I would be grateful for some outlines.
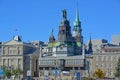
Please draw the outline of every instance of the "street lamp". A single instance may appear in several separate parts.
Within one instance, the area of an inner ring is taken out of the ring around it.
[[[57,72],[58,74],[57,65],[57,60],[56,58],[54,62],[55,66],[55,75],[54,73],[55,77],[55,80],[56,80]]]

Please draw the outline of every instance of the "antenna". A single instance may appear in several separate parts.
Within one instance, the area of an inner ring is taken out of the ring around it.
[[[18,35],[20,36],[20,27],[18,26],[17,25],[14,29],[14,34],[15,36]]]
[[[18,35],[18,29],[16,27],[15,31],[15,35]]]
[[[15,29],[14,27],[14,37],[16,36],[20,36],[19,37],[22,41],[22,35],[19,34],[19,30],[18,25]]]

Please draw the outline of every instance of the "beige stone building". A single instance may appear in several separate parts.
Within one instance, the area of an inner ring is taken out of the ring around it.
[[[90,75],[93,76],[93,74],[99,67],[104,73],[105,77],[115,78],[114,77],[115,70],[117,63],[119,56],[120,58],[120,53],[115,53],[117,54],[111,53],[101,53],[99,54],[93,54],[92,57],[93,57],[90,63]]]
[[[34,76],[37,72],[37,61],[39,54],[39,48],[34,46],[35,45],[33,45],[29,43],[22,42],[21,38],[19,36],[15,36],[13,39],[7,42],[5,42],[2,44],[2,48],[1,61],[1,65],[2,63],[1,67],[3,68],[6,67],[12,71],[13,67],[15,69],[21,69],[23,72],[23,74],[18,77],[22,78],[24,77],[25,78],[28,74],[27,72],[29,71],[29,75],[32,76]]]
[[[114,75],[116,66],[117,66],[118,59],[120,56],[120,45],[117,45],[106,42],[108,41],[104,39],[98,39],[96,40],[91,40],[92,44],[92,48],[93,52],[91,55],[87,56],[86,57],[87,63],[88,61],[87,65],[88,75],[92,77],[93,77],[93,73],[99,68],[104,72],[105,77],[113,78],[115,77]],[[89,46],[87,42],[87,47]]]
[[[90,67],[89,68],[90,70],[89,71],[91,76],[93,76],[93,74],[99,67],[104,73],[105,77],[114,78],[115,77],[114,74],[116,70],[115,69],[117,65],[118,59],[120,56],[120,46],[111,45],[107,45],[106,47],[106,45],[102,47],[102,52],[101,53],[97,52],[99,53],[93,53],[91,57],[92,58],[87,61],[91,62],[89,64]]]

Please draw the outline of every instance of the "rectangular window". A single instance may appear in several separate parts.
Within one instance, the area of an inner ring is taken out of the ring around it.
[[[18,68],[22,67],[21,66],[21,59],[18,59]]]
[[[98,68],[98,64],[95,64],[95,67]]]
[[[105,75],[106,76],[108,76],[108,72],[106,70]]]
[[[110,60],[112,61],[113,60],[113,56],[110,56]]]
[[[101,56],[101,61],[104,61],[104,56]]]
[[[20,47],[18,47],[18,54],[22,54],[21,53],[22,48]]]
[[[6,61],[7,60],[3,59],[3,65],[6,65]]]
[[[9,54],[12,54],[12,50],[9,50]]]
[[[106,64],[104,65],[105,67],[106,69]]]
[[[8,61],[8,66],[10,66],[9,63],[9,58]]]
[[[113,74],[111,70],[110,72],[110,76],[114,75]]]
[[[106,61],[108,61],[108,56],[106,56]]]
[[[16,54],[16,50],[13,50],[13,54]]]
[[[105,64],[106,68],[108,68],[108,64]]]
[[[6,50],[3,50],[3,55],[7,54],[6,53]]]
[[[119,57],[120,56],[116,56],[116,61],[118,61]]]
[[[104,56],[104,60],[106,60],[106,56]]]
[[[101,64],[101,68],[103,68],[104,64]]]
[[[96,61],[98,61],[98,56],[96,56]]]
[[[110,68],[114,67],[112,66],[114,65],[110,64]]]

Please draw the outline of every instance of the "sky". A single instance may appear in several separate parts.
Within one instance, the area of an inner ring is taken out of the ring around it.
[[[0,29],[1,27],[0,34],[0,40],[1,42],[5,42],[10,40],[14,37],[13,36],[17,35],[21,36],[22,40],[25,42],[37,40],[39,40],[47,42],[49,41],[49,37],[50,35],[51,29],[54,29],[54,33],[53,33],[57,41],[58,32],[58,28],[62,19],[62,10],[65,9],[67,10],[67,18],[70,22],[71,27],[73,30],[73,23],[75,19],[76,13],[77,4],[78,4],[79,16],[81,23],[82,30],[82,34],[84,37],[84,44],[90,38],[90,34],[92,39],[105,39],[109,41],[110,41],[112,35],[120,35],[120,0],[0,0]]]

